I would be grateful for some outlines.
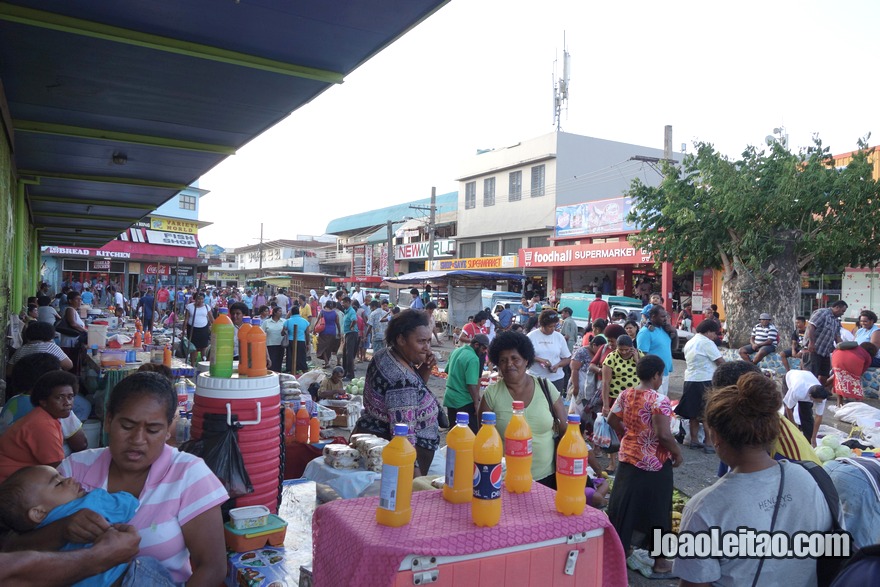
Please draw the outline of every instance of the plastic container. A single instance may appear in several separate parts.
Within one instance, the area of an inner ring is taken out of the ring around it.
[[[320,432],[321,426],[318,417],[318,412],[314,408],[310,418],[309,433],[309,443],[314,444],[320,442]]]
[[[250,377],[261,377],[268,374],[267,363],[267,347],[266,342],[267,338],[265,333],[260,326],[261,322],[257,317],[252,320],[252,326],[247,335],[247,353],[248,371]],[[244,360],[243,355],[240,362]]]
[[[234,529],[241,530],[262,527],[267,525],[270,512],[265,506],[250,506],[246,507],[234,508],[229,511],[230,522]]]
[[[228,308],[220,308],[218,317],[213,321],[211,335],[211,345],[212,351],[209,371],[212,377],[231,378],[233,374],[233,368],[235,328],[228,314]]]
[[[482,417],[482,424],[474,443],[474,462],[472,508],[472,519],[477,526],[491,527],[497,525],[500,520],[502,508],[501,500],[502,488],[502,469],[501,462],[503,454],[503,445],[502,440],[496,428],[496,415],[492,412],[483,412]]]
[[[122,350],[117,350],[105,349],[101,354],[101,366],[106,367],[122,366],[125,364],[126,356],[126,351]]]
[[[87,440],[87,448],[99,448],[101,445],[101,441],[102,425],[100,420],[92,419],[84,421],[82,428]]]
[[[456,426],[447,434],[446,467],[445,485],[442,490],[443,499],[451,503],[470,503],[473,496],[473,484],[474,462],[473,452],[475,436],[469,426],[469,414],[460,411],[456,416]]]
[[[506,465],[505,486],[508,492],[515,493],[525,493],[530,492],[533,480],[531,470],[533,457],[532,452],[532,434],[529,426],[523,414],[524,408],[524,401],[513,401],[513,415],[505,430],[504,441],[504,448]]]
[[[172,355],[170,347],[166,346],[163,350],[163,364],[170,369],[172,366]]]
[[[251,317],[244,317],[242,325],[239,328],[237,334],[239,363],[238,372],[240,376],[251,376],[248,343],[247,338],[252,329],[251,321]]]
[[[89,347],[97,345],[98,348],[106,348],[108,325],[92,323],[88,327],[87,343]]]
[[[154,364],[159,365],[163,364],[164,360],[164,355],[165,345],[148,345],[146,350],[150,353],[150,363]]]
[[[285,520],[274,514],[270,514],[266,525],[262,527],[239,530],[234,528],[230,522],[224,523],[224,534],[227,548],[235,552],[245,552],[258,549],[268,544],[272,546],[283,546],[288,524]]]
[[[178,402],[178,409],[186,413],[187,403],[189,398],[186,381],[185,377],[179,377],[175,384],[175,390],[177,394]]]
[[[273,513],[277,512],[279,491],[283,469],[282,454],[282,419],[279,378],[276,374],[258,378],[241,378],[236,374],[229,378],[212,377],[205,372],[197,376],[192,416],[191,436],[195,439],[202,438],[205,418],[210,414],[234,415],[242,425],[237,434],[240,449],[245,466],[254,487],[254,493],[235,499],[230,507],[242,507],[250,505],[264,505]]]
[[[557,450],[556,465],[556,474],[557,490],[555,499],[557,511],[565,515],[581,515],[585,509],[586,501],[585,490],[587,478],[587,463],[588,451],[586,443],[580,431],[580,416],[571,413],[568,417],[568,424],[566,432],[560,440]]]
[[[412,514],[411,504],[413,475],[416,456],[415,448],[409,443],[407,436],[409,427],[405,424],[395,424],[393,440],[382,450],[383,462],[379,505],[376,510],[376,520],[379,524],[392,527],[404,526],[410,522]]]
[[[296,414],[295,427],[295,437],[296,441],[305,444],[309,443],[310,429],[310,415],[305,405],[301,404]]]

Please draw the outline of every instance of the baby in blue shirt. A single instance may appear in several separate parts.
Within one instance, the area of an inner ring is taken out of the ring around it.
[[[129,493],[121,492],[111,494],[100,488],[87,493],[74,478],[65,478],[54,468],[47,466],[33,466],[21,469],[8,478],[0,487],[0,524],[18,532],[25,532],[67,517],[82,509],[90,509],[100,514],[111,524],[125,524],[134,516],[139,504],[138,500]],[[129,565],[121,564],[102,573],[79,582],[78,586],[111,585],[122,577]],[[61,550],[72,550],[91,546],[86,544],[68,543]]]

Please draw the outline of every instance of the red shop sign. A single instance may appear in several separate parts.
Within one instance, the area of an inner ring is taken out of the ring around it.
[[[567,246],[559,246],[519,249],[519,261],[521,267],[595,266],[649,264],[653,263],[653,258],[650,252],[635,247],[626,241],[606,243],[598,243]]]
[[[161,268],[161,275],[166,276],[170,275],[171,271],[171,265],[167,264],[146,264],[145,269],[145,275],[156,275]]]

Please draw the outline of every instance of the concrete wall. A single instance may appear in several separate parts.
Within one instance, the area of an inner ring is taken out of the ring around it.
[[[556,132],[475,156],[463,164],[459,183],[457,240],[461,242],[477,237],[493,234],[497,235],[538,230],[554,224],[556,203],[554,187],[556,174]],[[544,196],[531,197],[531,167],[545,165]],[[518,170],[522,171],[522,196],[520,201],[509,202],[509,173]],[[495,206],[483,206],[483,193],[484,179],[495,177]],[[476,208],[465,209],[467,182],[476,181]]]
[[[630,187],[633,178],[637,177],[644,183],[655,186],[660,182],[660,175],[646,164],[627,161],[634,156],[641,156],[663,158],[663,150],[602,139],[559,132],[557,142],[556,176],[552,180],[556,186],[556,205],[561,206],[622,196]],[[673,158],[680,161],[682,154],[673,152]]]

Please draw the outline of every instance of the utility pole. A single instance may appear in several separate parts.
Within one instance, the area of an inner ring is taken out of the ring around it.
[[[672,126],[667,124],[664,128],[664,159],[668,162],[672,162]]]
[[[394,277],[394,259],[395,255],[394,250],[394,240],[393,221],[388,219],[387,224],[387,277]]]
[[[431,267],[434,257],[435,224],[436,222],[436,187],[432,187],[430,205],[428,206],[410,206],[411,209],[425,211],[429,211],[429,219],[427,227],[429,238],[428,267]]]
[[[261,230],[259,246],[259,264],[258,279],[262,279],[263,250],[263,223],[261,223]]]

